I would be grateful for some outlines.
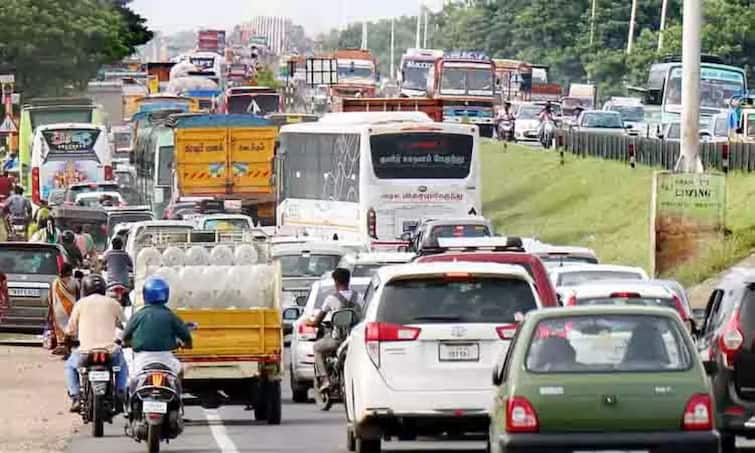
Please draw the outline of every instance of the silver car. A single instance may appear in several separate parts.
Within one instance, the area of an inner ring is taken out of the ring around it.
[[[575,130],[582,132],[587,132],[606,135],[618,135],[622,136],[627,135],[627,131],[620,113],[615,111],[589,110],[581,113],[578,118]]]

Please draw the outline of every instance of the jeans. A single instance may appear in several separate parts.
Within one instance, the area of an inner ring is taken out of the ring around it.
[[[318,378],[327,378],[327,373],[325,359],[336,352],[341,343],[340,341],[328,336],[316,341],[313,347],[316,365],[315,370]]]
[[[65,364],[65,373],[69,396],[74,397],[78,397],[80,392],[80,382],[78,370],[81,358],[79,351],[73,351]],[[120,392],[125,392],[127,388],[128,378],[128,367],[120,350],[116,350],[111,353],[111,362],[113,366],[120,366],[120,371],[116,372],[116,390]]]

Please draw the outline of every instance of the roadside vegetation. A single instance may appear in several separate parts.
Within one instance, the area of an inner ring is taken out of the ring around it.
[[[603,262],[642,266],[650,270],[650,217],[653,168],[639,166],[634,169],[620,162],[578,157],[566,154],[565,165],[561,166],[558,152],[548,152],[510,144],[505,152],[502,143],[487,141],[483,145],[483,213],[494,221],[499,234],[532,237],[555,244],[580,245],[594,249]],[[681,266],[670,275],[686,285],[695,284],[735,263],[749,254],[755,246],[755,211],[748,209],[748,202],[755,194],[755,175],[733,174],[728,177],[728,199],[727,226],[732,232],[723,243],[712,245],[707,253],[692,264]]]

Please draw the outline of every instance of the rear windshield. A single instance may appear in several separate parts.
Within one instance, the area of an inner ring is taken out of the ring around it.
[[[575,286],[597,280],[605,280],[609,279],[614,280],[640,280],[643,278],[640,274],[632,272],[612,271],[580,271],[578,272],[570,272],[561,274],[557,283],[556,286]]]
[[[248,114],[263,115],[280,111],[279,98],[278,94],[257,94],[255,95],[237,95],[231,96],[228,100],[228,113],[233,114]]]
[[[534,294],[528,283],[520,279],[485,277],[474,277],[461,279],[432,277],[426,278],[399,280],[388,283],[384,290],[378,313],[378,321],[395,324],[410,324],[440,322],[469,323],[505,323],[514,321],[517,314],[523,314],[537,308]]]
[[[613,305],[620,306],[629,305],[657,307],[677,309],[673,299],[669,298],[630,297],[603,297],[599,298],[583,298],[577,300],[577,305]]]
[[[203,226],[203,230],[238,231],[247,231],[251,229],[249,222],[244,219],[213,219],[204,221]]]
[[[77,195],[84,193],[100,192],[111,191],[116,192],[120,189],[117,183],[100,183],[102,184],[92,183],[94,184],[80,186],[70,187],[67,191],[67,201],[74,201]]]
[[[548,255],[539,255],[540,260],[547,265],[560,265],[565,263],[588,264],[597,264],[599,263],[597,259],[591,257],[579,256],[570,256]]]
[[[320,287],[314,305],[313,309],[317,310],[321,308],[326,298],[331,295],[334,294],[335,290],[333,286],[328,286],[326,287]],[[356,291],[360,296],[358,299],[361,304],[361,295],[363,295],[367,287],[367,284],[355,285],[352,284],[350,287],[352,291]]]
[[[690,367],[692,358],[677,323],[666,317],[642,315],[591,315],[585,316],[562,317],[540,321],[530,342],[526,362],[527,370],[538,373],[588,373],[611,372],[651,372],[685,370]]]
[[[319,277],[326,273],[335,269],[341,258],[340,255],[309,254],[311,255],[290,255],[282,256],[278,258],[281,264],[281,269],[283,277]]]
[[[122,187],[126,188],[130,190],[135,190],[135,179],[133,175],[129,172],[115,172],[114,176],[117,184]]]
[[[27,274],[56,275],[58,271],[57,257],[59,256],[59,252],[51,247],[49,248],[35,248],[35,249],[16,247],[2,247],[0,250],[0,269],[7,274]]]
[[[370,138],[371,155],[374,172],[378,179],[462,179],[469,176],[473,154],[473,136],[469,135],[428,132],[417,133],[383,134],[375,135]]]

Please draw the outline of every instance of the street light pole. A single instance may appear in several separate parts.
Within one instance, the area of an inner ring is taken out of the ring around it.
[[[638,4],[638,0],[632,0],[631,15],[630,19],[628,37],[627,48],[626,53],[630,54],[632,50],[634,38],[634,31],[636,19],[636,13]]]
[[[595,25],[596,11],[596,6],[597,0],[592,0],[591,16],[590,29],[589,45],[592,47],[594,43]]]
[[[702,17],[702,0],[684,0],[683,13],[682,84],[681,143],[681,152],[679,161],[676,167],[677,171],[692,173],[702,173],[702,167],[699,157],[699,124],[700,102],[700,72]]]
[[[661,51],[663,47],[663,40],[665,27],[666,17],[667,12],[668,0],[662,0],[661,16],[660,23],[658,41],[658,51]]]

